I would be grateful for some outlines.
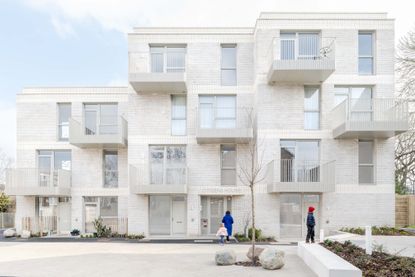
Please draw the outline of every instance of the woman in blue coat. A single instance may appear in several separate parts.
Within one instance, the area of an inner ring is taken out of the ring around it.
[[[229,242],[229,238],[232,234],[232,225],[234,222],[234,221],[231,215],[230,211],[226,211],[226,213],[222,220],[222,222],[227,230],[227,234],[228,234],[226,238],[227,242]]]

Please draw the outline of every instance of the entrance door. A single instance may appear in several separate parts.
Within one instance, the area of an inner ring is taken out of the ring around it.
[[[71,228],[71,205],[69,201],[65,202],[63,202],[59,203],[59,211],[58,209],[59,214],[58,219],[59,217],[59,223],[58,221],[59,227],[59,232],[62,234],[67,234],[70,232]]]
[[[186,209],[185,201],[181,199],[177,200],[173,198],[172,205],[172,234],[174,235],[181,234],[185,234],[185,229],[186,225],[185,224],[186,220],[185,216],[186,212],[185,213]]]
[[[210,234],[215,234],[217,231],[224,215],[224,201],[223,197],[211,197],[210,200]]]
[[[91,233],[95,232],[95,228],[94,227],[93,222],[97,217],[98,214],[97,209],[97,204],[95,203],[85,203],[85,232],[87,233]]]
[[[304,239],[307,233],[307,226],[306,226],[308,211],[308,207],[312,206],[313,207],[315,208],[314,213],[313,212],[315,218],[316,224],[314,230],[315,228],[315,237],[317,238],[319,237],[320,223],[320,210],[319,206],[320,200],[320,195],[314,194],[305,194],[303,197],[303,235]]]

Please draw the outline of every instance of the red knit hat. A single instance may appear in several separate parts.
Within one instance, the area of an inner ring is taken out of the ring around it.
[[[315,210],[315,208],[311,206],[308,208],[308,212],[311,213]]]

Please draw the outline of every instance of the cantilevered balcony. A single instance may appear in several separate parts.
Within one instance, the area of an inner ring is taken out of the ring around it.
[[[269,60],[270,64],[267,78],[270,85],[280,82],[285,83],[313,83],[325,81],[335,70],[335,40],[332,38],[322,38],[317,35],[302,34],[298,35],[292,34],[292,36],[283,36],[273,39],[267,59]]]
[[[253,137],[253,112],[252,108],[218,108],[220,107],[212,108],[203,108],[199,107],[196,111],[196,139],[199,144],[235,143],[248,143]]]
[[[69,142],[73,145],[83,148],[118,147],[127,147],[128,131],[128,125],[126,120],[122,117],[118,117],[118,123],[110,125],[97,124],[87,124],[88,126],[72,118],[69,121]]]
[[[131,193],[147,195],[168,194],[186,194],[187,190],[188,176],[186,167],[166,167],[165,169],[155,166],[151,169],[148,164],[142,165],[129,165],[129,184]],[[162,170],[157,170],[157,168]]]
[[[185,63],[186,65],[186,48],[182,47],[175,48],[173,47],[153,47],[147,52],[129,52],[129,81],[131,85],[137,93],[165,93],[169,94],[174,93],[186,93],[187,89],[186,82]]]
[[[267,184],[269,193],[292,192],[331,192],[335,191],[335,161],[330,161],[326,162],[322,161],[311,161],[293,160],[289,159],[285,160],[275,160],[269,163],[267,167]]]
[[[25,196],[70,196],[71,192],[71,171],[65,170],[51,170],[53,171],[42,170],[38,168],[12,168],[6,170],[6,185],[5,190],[8,195]]]
[[[379,138],[389,138],[395,136],[408,130],[409,126],[408,119],[409,119],[408,106],[407,102],[399,101],[395,99],[391,98],[363,99],[359,98],[353,99],[347,99],[342,102],[333,109],[330,116],[332,123],[333,137],[341,139],[354,138],[366,139]]]

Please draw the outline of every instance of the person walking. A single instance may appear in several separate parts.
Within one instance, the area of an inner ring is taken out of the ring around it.
[[[234,222],[233,217],[231,215],[230,211],[226,211],[226,213],[222,220],[222,222],[227,230],[226,242],[229,242],[230,240],[230,236],[232,236],[232,226]]]
[[[224,243],[224,238],[229,235],[228,234],[227,229],[225,228],[223,223],[221,223],[220,227],[217,232],[216,235],[217,237],[218,235],[220,239],[219,241],[220,245],[223,245]]]
[[[315,208],[311,206],[308,208],[307,225],[307,230],[306,243],[310,243],[310,239],[311,239],[311,243],[313,243],[316,241],[314,240],[315,234],[315,230],[314,232],[315,224],[315,219],[313,213],[315,209]]]

